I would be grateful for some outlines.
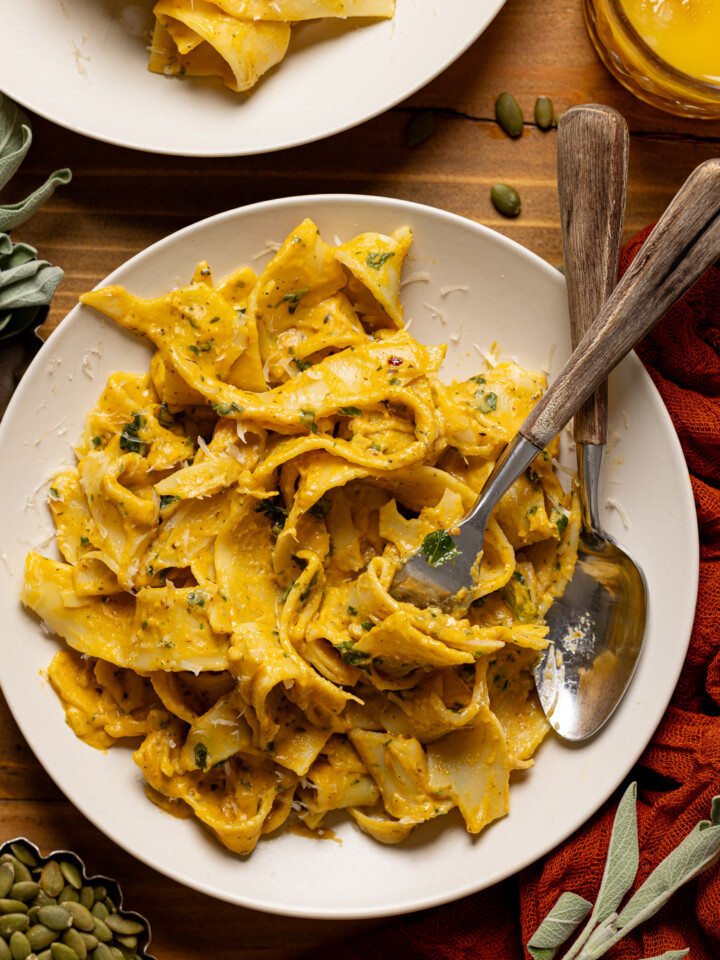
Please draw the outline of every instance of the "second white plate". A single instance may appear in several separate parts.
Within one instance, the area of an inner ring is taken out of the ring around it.
[[[130,3],[114,0],[24,0],[3,5],[0,39],[0,89],[26,107],[63,126],[96,139],[151,152],[192,156],[234,156],[263,153],[324,138],[380,114],[430,81],[470,46],[501,8],[505,0],[397,0],[396,16],[387,22],[357,19],[310,21],[295,28],[287,57],[247,95],[236,95],[214,80],[167,78],[147,71],[147,49],[152,21],[153,0]]]

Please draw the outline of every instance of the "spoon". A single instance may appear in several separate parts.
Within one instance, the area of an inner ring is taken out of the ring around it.
[[[604,381],[575,414],[574,426],[582,519],[582,527],[574,576],[544,616],[549,627],[549,643],[534,671],[541,706],[558,735],[575,742],[590,737],[602,727],[619,703],[634,672],[645,631],[647,602],[645,578],[638,564],[600,527],[598,494],[607,430],[607,385]],[[611,108],[592,104],[571,108],[558,124],[557,151],[559,197],[572,343],[575,349],[615,285],[618,269],[627,180],[628,132],[624,119]]]
[[[434,605],[457,614],[464,612],[481,590],[479,581],[484,533],[492,510],[502,496],[632,348],[717,258],[720,247],[720,159],[710,159],[694,170],[676,195],[567,363],[505,449],[469,514],[459,524],[451,538],[446,531],[437,531],[443,538],[442,550],[436,534],[431,546],[426,542],[398,568],[389,590],[397,600],[408,600],[421,607]]]

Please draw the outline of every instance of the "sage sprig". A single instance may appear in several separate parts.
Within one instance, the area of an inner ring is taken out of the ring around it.
[[[613,825],[606,862],[595,906],[577,894],[566,892],[562,894],[529,941],[527,948],[534,960],[555,960],[561,947],[566,944],[589,913],[589,919],[573,944],[563,955],[562,960],[596,960],[603,955],[630,931],[659,911],[677,889],[715,863],[720,857],[720,797],[713,798],[710,820],[700,821],[690,833],[654,870],[621,910],[621,905],[635,878],[639,862],[636,804],[637,785],[632,782],[621,799]],[[680,960],[689,953],[688,949],[669,951],[646,960]]]
[[[65,168],[53,172],[42,185],[25,199],[12,204],[0,204],[0,339],[4,339],[22,331],[33,322],[41,306],[49,303],[63,275],[63,271],[38,258],[36,249],[26,243],[13,243],[8,232],[25,222],[51,195],[59,184],[68,184],[71,178],[71,171]],[[32,134],[28,119],[14,102],[0,94],[0,191],[4,188],[23,162],[32,143]]]

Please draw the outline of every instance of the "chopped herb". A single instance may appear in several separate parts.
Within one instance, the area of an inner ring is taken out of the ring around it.
[[[371,657],[369,654],[355,649],[355,641],[343,641],[335,645],[335,649],[339,652],[344,662],[351,666],[360,666]]]
[[[317,502],[310,507],[308,511],[310,514],[318,519],[324,519],[331,508],[331,502],[323,495]]]
[[[60,499],[60,495],[58,489],[55,487],[51,486],[49,489],[51,496],[56,499]]]
[[[470,382],[474,382],[480,384],[485,384],[486,382],[484,375],[476,375],[469,378]]]
[[[421,549],[429,565],[435,567],[442,565],[447,562],[453,560],[460,555],[455,543],[446,530],[440,529],[427,535],[422,542]]]
[[[400,378],[395,377],[391,377],[389,381],[390,386],[391,385],[401,385],[402,381]]]
[[[312,433],[316,433],[318,429],[315,419],[315,414],[314,410],[306,410],[302,409],[301,414],[300,421],[303,426],[309,427]]]
[[[384,253],[376,252],[369,253],[366,258],[366,264],[373,269],[378,270],[391,258],[395,255],[393,251],[389,251]]]
[[[346,416],[358,416],[362,415],[362,410],[355,406],[343,406],[338,409],[339,414]]]
[[[212,403],[213,410],[220,416],[228,416],[233,413],[242,413],[244,408],[233,402],[228,403]]]
[[[283,528],[289,512],[282,506],[277,498],[269,498],[259,501],[255,508],[255,512],[264,513],[270,518],[272,525],[272,532],[277,536]]]
[[[192,591],[188,594],[187,601],[188,608],[194,606],[204,607],[206,598],[206,595],[200,591]]]
[[[99,447],[102,443],[102,438],[98,436],[93,436],[92,441],[95,448]]]
[[[518,580],[519,582],[523,584],[525,583],[525,579],[523,575],[520,571],[516,569],[513,573],[512,575],[514,579]]]
[[[281,302],[289,304],[289,312],[292,316],[296,310],[300,299],[310,292],[311,287],[303,287],[293,293],[284,295]]]
[[[552,520],[556,526],[559,534],[561,537],[568,523],[568,517],[560,511],[554,510],[552,512]]]
[[[146,418],[140,414],[134,414],[132,421],[124,425],[120,436],[119,444],[121,449],[144,456],[147,454],[150,446],[149,442],[144,441],[139,438],[139,431],[146,427]]]
[[[369,631],[374,627],[374,625],[372,621],[363,621],[362,623],[361,621],[361,626],[364,630]]]
[[[160,500],[160,509],[163,509],[177,502],[179,502],[180,498],[179,496],[171,495],[161,495]]]
[[[170,412],[167,403],[163,402],[160,408],[157,419],[159,424],[165,429],[169,429],[173,427],[175,423],[173,415]]]
[[[214,343],[214,339],[210,339],[210,340],[196,344],[190,344],[188,347],[189,350],[196,355],[202,352],[207,352],[212,350]]]
[[[82,535],[80,539],[80,542],[81,546],[85,546],[89,545],[89,540],[87,536],[83,535]]]
[[[356,616],[358,611],[356,610],[358,609],[353,606],[348,606],[347,608],[347,612],[352,616]]]
[[[311,366],[311,363],[302,360],[297,358],[293,357],[291,361],[301,372],[307,369]]]
[[[305,603],[309,597],[317,581],[318,571],[316,571],[307,585],[304,589],[300,594],[299,598],[301,603]]]
[[[489,392],[487,393],[482,393],[479,399],[478,406],[478,410],[483,413],[488,413],[497,409],[497,395],[493,392]]]
[[[194,747],[194,757],[196,766],[201,769],[206,769],[207,761],[207,753],[208,755],[207,747],[202,743],[197,743]]]

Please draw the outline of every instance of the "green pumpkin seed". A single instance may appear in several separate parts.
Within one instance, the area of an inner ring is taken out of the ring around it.
[[[507,217],[515,217],[520,213],[521,207],[521,203],[519,195],[515,189],[505,184],[495,184],[491,190],[491,200],[496,209],[503,215]]]
[[[138,954],[134,948],[127,948],[121,945],[118,948],[123,959],[124,960],[138,960]]]
[[[81,887],[79,901],[86,909],[90,910],[95,902],[95,897],[93,888],[87,885]]]
[[[76,951],[63,942],[54,942],[51,946],[51,953],[53,960],[79,960],[79,957]]]
[[[0,917],[0,936],[9,939],[13,932],[18,931],[23,932],[29,927],[29,919],[26,913],[10,913]]]
[[[15,873],[13,865],[8,862],[0,863],[0,897],[5,898],[15,882]]]
[[[4,939],[0,939],[0,960],[12,960],[12,955],[8,943]]]
[[[144,931],[144,925],[141,923],[129,917],[125,917],[115,914],[107,917],[105,923],[115,934],[130,935],[136,935]]]
[[[537,126],[544,130],[550,129],[553,123],[554,115],[554,110],[552,102],[550,98],[546,96],[541,96],[536,99],[534,114]]]
[[[38,923],[38,913],[39,907],[33,905],[28,912],[28,916],[29,920],[31,926]]]
[[[28,940],[24,933],[16,931],[11,936],[9,942],[10,949],[13,960],[26,960],[33,951]]]
[[[112,940],[113,936],[112,932],[106,924],[103,919],[96,918],[94,926],[93,933],[98,940],[106,943]]]
[[[50,897],[57,897],[61,892],[65,885],[65,880],[61,872],[59,865],[54,861],[49,861],[43,866],[40,877],[40,884],[43,891]]]
[[[131,935],[116,934],[116,941],[122,946],[132,950],[137,948],[138,939],[137,936]]]
[[[105,899],[108,895],[108,889],[103,885],[99,884],[94,887],[94,893],[95,901],[101,901]]]
[[[69,911],[58,905],[49,905],[41,907],[38,911],[38,918],[40,922],[52,930],[61,931],[72,925],[72,917]]]
[[[497,122],[506,134],[512,138],[516,138],[520,137],[523,131],[523,125],[524,121],[521,109],[514,97],[507,93],[503,93],[496,99],[495,110]]]
[[[405,135],[406,142],[408,146],[413,147],[419,146],[428,140],[434,132],[435,126],[435,116],[433,110],[421,110],[413,115],[406,126]]]
[[[23,844],[19,843],[11,843],[10,848],[15,857],[20,861],[29,867],[36,867],[38,864],[35,856],[30,849]]]
[[[34,951],[42,950],[47,947],[58,938],[59,933],[50,929],[43,924],[37,923],[28,929],[26,935]]]
[[[97,938],[93,934],[84,932],[82,931],[78,931],[80,937],[83,941],[86,947],[87,951],[93,950],[97,947],[99,942]]]
[[[37,960],[52,960],[51,950],[49,948],[43,951],[37,955]]]
[[[69,912],[73,919],[73,924],[76,929],[87,932],[93,931],[95,923],[95,919],[89,910],[79,903],[68,901],[62,901],[61,906]]]
[[[75,889],[79,891],[82,886],[82,876],[77,866],[73,863],[69,861],[60,861],[60,869],[68,884]]]
[[[35,881],[21,881],[13,885],[10,891],[10,896],[18,900],[26,902],[32,901],[37,895],[41,889],[39,884]]]
[[[0,914],[21,913],[28,913],[29,909],[28,905],[22,901],[17,899],[3,898],[0,901]]]
[[[121,949],[117,946],[111,945],[110,948],[112,954],[115,960],[124,960],[124,955]]]
[[[13,960],[26,960],[32,952],[31,946],[25,934],[16,930],[10,937],[9,945]]]
[[[62,942],[73,949],[80,960],[86,960],[87,954],[87,947],[82,937],[78,931],[71,927],[61,935]]]
[[[104,904],[105,903],[96,902],[91,909],[91,914],[98,919],[104,920],[109,914],[109,912]]]
[[[50,896],[41,888],[39,892],[32,902],[32,907],[38,906],[53,905],[57,903],[56,898]]]
[[[79,902],[79,893],[75,888],[69,885],[65,885],[65,886],[57,898],[59,903],[65,902]]]
[[[27,881],[32,880],[32,876],[28,867],[15,857],[11,855],[6,855],[7,861],[12,864],[14,871],[14,882]]]
[[[110,948],[104,943],[100,943],[95,949],[92,954],[93,960],[114,960],[113,954]]]

